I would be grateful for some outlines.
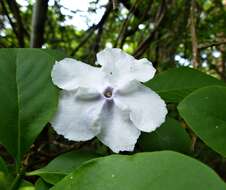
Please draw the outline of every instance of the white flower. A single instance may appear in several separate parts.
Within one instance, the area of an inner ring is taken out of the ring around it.
[[[62,60],[54,65],[52,72],[52,77],[53,83],[63,90],[61,94],[58,111],[51,123],[56,132],[62,135],[69,140],[80,141],[84,141],[89,140],[96,136],[102,143],[111,148],[113,152],[126,151],[133,151],[133,150],[141,131],[148,132],[154,131],[158,127],[164,122],[167,111],[165,103],[155,92],[141,84],[140,82],[145,82],[153,78],[155,71],[151,63],[146,59],[137,60],[119,49],[114,48],[112,49],[105,49],[97,54],[97,64],[101,64],[101,68],[91,66],[76,60],[68,58]]]

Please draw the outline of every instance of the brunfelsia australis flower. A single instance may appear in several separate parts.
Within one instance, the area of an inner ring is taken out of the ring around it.
[[[57,133],[62,135],[69,140],[80,141],[84,141],[89,140],[96,136],[99,140],[113,151],[117,153],[120,151],[133,151],[133,150],[141,131],[148,132],[154,131],[158,127],[164,122],[167,112],[165,102],[155,92],[141,84],[140,82],[145,82],[154,77],[155,70],[151,62],[144,58],[139,60],[126,53],[119,49],[113,48],[102,50],[97,55],[97,63],[102,67],[94,67],[73,59],[67,58],[55,63],[52,72],[52,80],[55,85],[62,89],[59,104],[58,110],[52,122],[53,127]]]

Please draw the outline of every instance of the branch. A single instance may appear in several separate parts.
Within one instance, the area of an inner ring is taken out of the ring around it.
[[[94,33],[94,31],[100,28],[102,28],[105,22],[110,14],[110,13],[112,9],[112,4],[109,0],[109,3],[108,3],[105,11],[101,19],[98,24],[92,26],[84,33],[86,34],[82,39],[81,41],[76,48],[72,51],[71,56],[74,56],[79,49],[85,44]]]
[[[157,12],[155,22],[155,26],[153,31],[139,44],[138,48],[134,51],[133,55],[135,56],[133,57],[139,58],[146,50],[149,45],[149,44],[155,36],[155,34],[157,30],[160,26],[162,23],[163,19],[165,16],[166,11],[165,4],[165,0],[163,0],[160,7],[159,6],[159,10]]]
[[[93,46],[93,50],[95,56],[99,50],[100,45],[101,41],[101,37],[103,33],[103,25],[98,29],[97,33],[94,45]]]
[[[131,1],[125,0],[119,0],[123,5],[126,9],[131,10],[132,6],[134,6],[129,2]],[[138,18],[141,18],[143,15],[143,11],[140,11],[138,7],[136,7],[132,12],[134,15],[135,16]],[[148,14],[147,17],[148,19]]]
[[[24,47],[24,42],[19,33],[17,30],[17,28],[15,24],[12,20],[10,16],[6,6],[3,1],[4,0],[0,0],[0,2],[2,6],[3,11],[7,18],[11,26],[14,33],[15,34],[18,41],[19,47]]]
[[[121,36],[122,36],[118,46],[121,48],[122,48],[125,41],[126,41],[127,37],[131,36],[137,32],[139,28],[140,23],[141,23],[147,20],[148,18],[148,14],[151,9],[153,1],[154,0],[150,0],[148,5],[146,7],[146,9],[145,9],[143,14],[138,23],[130,29],[127,27],[124,32]]]
[[[195,0],[192,0],[191,4],[191,8],[190,25],[191,34],[192,46],[192,56],[193,54],[192,63],[194,68],[197,68],[198,67],[200,62],[199,57],[199,52],[197,39],[196,30],[196,20],[195,16],[196,2]]]
[[[47,14],[48,8],[48,0],[36,0],[35,4],[33,5],[32,22],[32,27],[30,43],[30,47],[34,48],[38,48],[42,47],[42,46],[44,42],[44,34],[45,22]]]
[[[132,14],[135,9],[140,1],[141,0],[136,0],[133,5],[132,5],[126,18],[123,23],[118,36],[115,42],[114,47],[117,47],[118,42],[121,42],[123,38],[123,37],[125,34],[126,33],[129,22],[132,16]]]
[[[20,174],[17,174],[15,178],[12,182],[11,186],[10,186],[9,190],[17,190],[22,177]]]
[[[21,47],[24,47],[24,37],[25,35],[29,36],[28,32],[25,30],[24,25],[22,21],[21,14],[20,16],[20,12],[17,2],[14,0],[6,0],[7,3],[9,8],[12,13],[14,18],[15,18],[17,24],[16,26],[20,41],[21,41]]]
[[[219,46],[225,44],[226,44],[226,39],[221,40],[223,41],[217,41],[208,43],[200,44],[198,45],[198,49],[201,50],[211,47],[215,46]]]
[[[113,11],[114,10],[116,10],[118,5],[118,0],[112,0]]]

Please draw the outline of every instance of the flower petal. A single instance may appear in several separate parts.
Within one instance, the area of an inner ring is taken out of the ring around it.
[[[139,83],[135,81],[133,81],[128,85],[124,86],[122,89],[118,90],[115,94],[114,100],[119,107],[123,109],[127,109],[130,110],[130,118],[137,128],[145,132],[149,132],[153,131],[162,124],[165,120],[165,119],[167,112],[166,106],[165,102],[161,99],[159,95],[150,89]]]
[[[106,74],[106,76],[111,83],[116,84],[120,84],[128,82],[135,79],[141,82],[145,82],[151,79],[154,75],[156,70],[155,69],[152,65],[152,63],[145,58],[143,59],[138,60],[136,59],[132,56],[124,52],[120,49],[114,48],[107,48],[97,54],[97,63],[98,63],[103,66],[102,67],[102,71]]]
[[[100,94],[97,90],[89,88],[85,88],[79,87],[81,88],[78,88],[76,95],[76,97],[77,99],[87,101],[99,99],[101,95]]]
[[[77,91],[62,91],[61,98],[60,98],[58,111],[55,116],[52,122],[52,126],[56,131],[57,133],[62,135],[66,138],[70,140],[79,141],[83,141],[91,139],[95,136],[100,132],[99,119],[100,113],[104,103],[104,101],[101,96],[96,96],[96,98],[92,97],[91,99],[87,99],[83,100],[78,96],[77,98]]]
[[[130,120],[128,111],[119,109],[114,103],[113,101],[107,101],[105,104],[101,113],[101,118],[100,122],[101,126],[101,131],[99,135],[97,136],[100,141],[110,148],[113,152],[117,153],[120,151],[133,151],[135,145],[140,134],[140,132],[133,124]]]
[[[136,60],[134,63],[133,67],[131,68],[132,70],[133,78],[141,82],[146,82],[153,78],[156,71],[156,70],[153,66],[152,64],[148,59],[144,58],[139,60]]]
[[[53,83],[59,87],[60,88],[66,90],[74,90],[78,88],[79,87],[87,87],[85,88],[94,87],[99,87],[101,88],[103,81],[103,75],[99,68],[91,66],[87,64],[81,62],[74,59],[68,58],[66,58],[56,63],[53,67],[51,75],[52,77]]]

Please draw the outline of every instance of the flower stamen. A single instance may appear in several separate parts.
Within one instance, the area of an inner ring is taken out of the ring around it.
[[[112,97],[113,93],[113,89],[109,87],[107,88],[106,88],[103,94],[105,98],[109,98],[108,99]]]

